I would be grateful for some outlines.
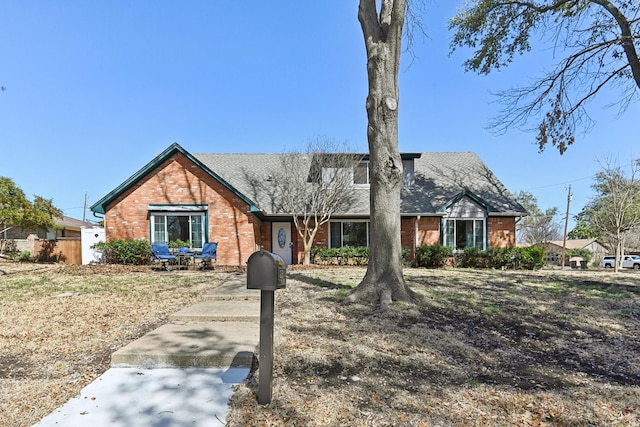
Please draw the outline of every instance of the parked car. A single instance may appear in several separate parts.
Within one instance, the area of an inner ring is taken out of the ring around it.
[[[640,256],[634,255],[625,255],[622,259],[621,267],[624,268],[640,269]],[[613,268],[615,261],[615,256],[605,256],[602,261],[601,265],[605,268]]]

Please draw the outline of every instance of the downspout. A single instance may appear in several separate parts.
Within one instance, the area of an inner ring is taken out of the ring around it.
[[[419,236],[419,223],[421,219],[421,215],[417,215],[415,225],[415,235],[413,253],[413,262],[415,265],[416,261],[416,250],[418,246]]]

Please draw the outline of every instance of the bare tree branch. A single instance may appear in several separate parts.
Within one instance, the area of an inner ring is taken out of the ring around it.
[[[539,119],[539,125],[525,130],[538,129],[537,138],[541,152],[549,143],[558,148],[561,154],[574,142],[576,130],[585,122],[587,130],[592,124],[585,107],[603,88],[617,86],[622,95],[617,103],[622,111],[638,97],[640,85],[640,61],[638,57],[640,38],[640,3],[629,0],[583,0],[527,1],[475,0],[450,21],[450,29],[456,29],[451,50],[465,46],[474,49],[472,57],[465,61],[465,68],[484,74],[509,64],[516,54],[521,54],[531,49],[529,41],[533,35],[552,35],[554,50],[565,56],[553,69],[527,87],[500,92],[497,96],[506,106],[499,116],[490,123],[490,127],[498,132],[503,132],[513,127],[523,128],[530,119]]]

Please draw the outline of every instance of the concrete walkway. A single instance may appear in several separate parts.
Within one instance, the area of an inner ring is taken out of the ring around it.
[[[168,324],[162,326],[115,352],[112,356],[110,369],[82,390],[80,396],[73,398],[35,425],[39,427],[67,426],[72,427],[88,426],[95,427],[109,426],[124,427],[133,426],[174,427],[211,427],[224,426],[230,398],[233,392],[233,386],[243,381],[249,373],[259,342],[260,314],[260,291],[246,289],[246,275],[238,275],[233,279],[211,290],[204,301],[172,315]]]

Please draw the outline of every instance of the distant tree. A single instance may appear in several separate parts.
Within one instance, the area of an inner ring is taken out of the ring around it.
[[[4,177],[0,177],[0,233],[1,233],[12,227],[19,227],[29,229],[42,227],[47,228],[55,225],[55,218],[63,215],[59,209],[55,208],[51,199],[46,199],[40,196],[34,196],[34,202],[29,201],[22,190],[10,178]],[[0,252],[5,248],[0,245]]]
[[[271,172],[271,179],[276,188],[277,200],[281,201],[283,209],[291,215],[297,232],[303,242],[304,264],[310,264],[310,255],[312,246],[319,228],[330,221],[333,215],[340,211],[345,211],[353,203],[353,168],[362,160],[362,156],[349,151],[345,147],[325,138],[319,138],[309,142],[307,149],[304,153],[289,152],[281,155],[279,167]]]
[[[615,255],[617,260],[613,270],[617,272],[620,257],[623,253],[625,241],[629,234],[640,230],[640,182],[638,178],[638,168],[640,164],[640,160],[634,160],[630,166],[630,172],[628,176],[620,166],[609,161],[602,165],[602,170],[596,174],[595,181],[592,187],[596,192],[596,196],[592,199],[585,209],[591,224],[599,234],[612,242]]]
[[[550,208],[543,212],[538,206],[536,197],[530,193],[525,191],[521,191],[516,195],[517,201],[528,211],[528,216],[522,218],[518,223],[518,231],[517,233],[519,241],[531,244],[538,244],[553,240],[557,240],[562,239],[561,226],[554,220],[559,211],[557,207]]]
[[[585,105],[605,87],[615,87],[620,90],[619,105],[621,112],[633,101],[637,101],[640,84],[640,61],[638,55],[640,40],[640,2],[636,0],[532,0],[525,1],[498,0],[470,0],[450,22],[450,28],[456,31],[451,44],[452,48],[468,47],[475,51],[465,63],[465,68],[483,74],[502,68],[513,61],[514,56],[532,50],[531,40],[534,35],[547,40],[552,48],[548,51],[563,57],[551,70],[527,87],[513,89],[499,94],[506,107],[492,125],[497,131],[522,126],[532,117],[539,118],[537,141],[541,152],[549,142],[562,154],[575,140],[575,130],[582,124],[591,124]]]
[[[24,193],[10,178],[0,177],[0,232],[3,232],[8,227],[21,225],[23,220],[24,212],[29,208],[29,202]]]
[[[598,232],[591,224],[588,216],[588,212],[583,209],[582,211],[574,216],[576,223],[573,229],[567,234],[570,239],[585,239],[598,238]]]

